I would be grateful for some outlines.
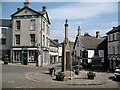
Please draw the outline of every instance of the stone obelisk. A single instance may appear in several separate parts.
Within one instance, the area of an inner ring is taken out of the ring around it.
[[[65,37],[62,47],[62,72],[65,72],[66,74],[64,75],[68,75],[67,74],[67,72],[71,71],[72,65],[72,52],[70,43],[68,37],[68,25],[67,21],[68,22],[66,18],[66,21],[65,26],[64,24],[65,28]]]

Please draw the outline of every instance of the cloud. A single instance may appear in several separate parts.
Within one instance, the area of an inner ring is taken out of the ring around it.
[[[118,2],[120,0],[30,0],[30,2]],[[0,0],[3,2],[24,2],[26,0]]]
[[[113,13],[117,13],[117,3],[92,3],[88,2],[90,3],[71,3],[52,9],[48,9],[49,15],[51,19],[52,24],[51,25],[51,37],[54,38],[59,38],[59,41],[63,41],[64,39],[64,25],[66,17],[68,19],[69,27],[69,40],[74,41],[77,34],[77,28],[80,24],[81,28],[81,33],[83,36],[85,32],[87,32],[91,34],[89,35],[95,36],[96,31],[100,31],[101,32],[101,36],[105,36],[107,31],[109,31],[111,27],[117,25],[117,18],[116,20],[117,15],[112,15]]]
[[[114,4],[113,6],[113,3],[71,3],[71,4],[61,7],[60,7],[53,9],[49,9],[49,14],[51,17],[51,19],[58,20],[62,20],[66,18],[74,20],[72,19],[86,19],[97,16],[98,15],[107,13],[111,13],[117,10],[117,6],[116,8]]]

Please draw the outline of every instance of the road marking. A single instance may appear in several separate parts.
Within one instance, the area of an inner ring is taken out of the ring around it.
[[[30,74],[32,74],[32,72],[28,73],[26,73],[25,76],[26,79],[36,82],[40,82],[37,80],[35,80],[29,77]]]

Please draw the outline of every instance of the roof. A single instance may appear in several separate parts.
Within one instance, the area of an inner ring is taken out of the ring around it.
[[[101,38],[99,39],[95,37],[91,36],[81,36],[81,40],[83,45],[86,49],[97,49],[98,44],[100,44],[104,39],[105,38]]]
[[[78,35],[77,34],[75,41],[73,48],[74,50],[78,39]]]
[[[12,17],[20,12],[25,9],[27,9],[36,13],[39,15],[42,15],[40,13],[28,7],[24,7],[18,10],[10,16]]]
[[[95,37],[88,35],[84,35],[86,36],[81,36],[80,38],[81,42],[79,43],[82,43],[82,47],[86,48],[87,49],[97,49],[97,47],[105,38],[106,37],[102,37],[99,39]],[[76,38],[73,49],[75,49],[76,44],[78,39],[78,35],[77,34]]]
[[[113,27],[113,29],[106,33],[107,35],[112,33],[119,32],[120,32],[120,25],[116,26],[118,27]]]
[[[11,27],[12,26],[12,22],[11,19],[0,19],[0,26],[5,27]]]
[[[59,43],[54,40],[50,39],[50,46],[54,47],[58,47],[59,44],[57,44]]]
[[[31,11],[32,11],[38,15],[44,16],[42,15],[46,14],[48,19],[48,23],[50,24],[50,22],[47,11],[36,11],[28,7],[24,7],[20,9],[11,15],[11,17],[12,17],[20,12],[25,9],[27,9]]]

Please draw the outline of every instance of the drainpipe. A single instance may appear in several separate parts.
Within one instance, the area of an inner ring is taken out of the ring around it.
[[[43,56],[42,43],[42,25],[43,27],[42,22],[42,15],[41,18],[41,68],[43,65]]]

